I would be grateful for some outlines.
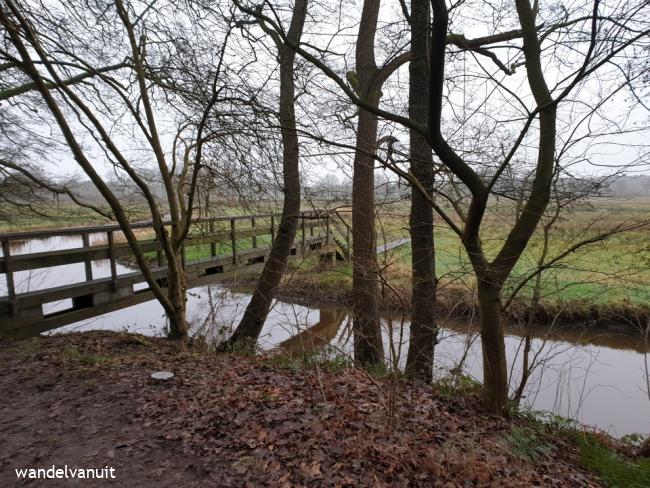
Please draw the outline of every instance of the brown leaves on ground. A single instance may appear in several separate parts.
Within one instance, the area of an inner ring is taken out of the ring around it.
[[[263,358],[211,354],[183,348],[164,340],[101,332],[36,339],[28,343],[6,343],[0,349],[0,357],[7,370],[0,383],[5,398],[0,421],[0,433],[8,442],[0,454],[0,480],[9,480],[15,466],[63,464],[78,466],[115,466],[122,486],[275,486],[465,487],[598,486],[594,480],[573,465],[567,446],[555,447],[550,454],[533,460],[511,455],[507,439],[511,424],[480,413],[474,396],[452,401],[437,396],[431,389],[406,383],[371,379],[361,371],[328,372],[321,369],[289,370],[274,367]],[[175,372],[174,380],[158,383],[149,378],[151,372],[163,369]],[[55,422],[57,442],[47,444]]]

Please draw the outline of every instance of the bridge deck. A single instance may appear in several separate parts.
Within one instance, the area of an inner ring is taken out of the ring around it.
[[[0,235],[3,253],[0,259],[0,272],[5,274],[8,294],[0,298],[0,334],[15,337],[27,337],[72,323],[153,299],[153,294],[148,287],[135,289],[135,285],[146,282],[140,271],[122,274],[116,273],[116,263],[119,258],[126,258],[132,255],[129,244],[115,242],[114,233],[120,230],[115,226],[90,226],[56,231],[44,231],[24,232]],[[188,287],[196,287],[230,277],[238,273],[252,272],[262,267],[270,252],[270,247],[257,245],[258,237],[268,235],[275,238],[275,218],[269,215],[258,215],[198,220],[194,223],[203,225],[207,230],[193,236],[186,241],[185,248],[210,244],[210,256],[185,263]],[[328,214],[302,214],[298,236],[291,253],[293,257],[304,257],[312,253],[333,258],[336,251],[336,245],[330,235]],[[14,273],[76,263],[85,263],[85,279],[81,282],[21,293],[15,293]],[[82,235],[84,247],[43,252],[11,255],[9,242],[13,241],[63,236]],[[166,287],[167,268],[161,258],[161,247],[159,241],[148,239],[138,241],[144,252],[156,254],[157,265],[152,267],[152,273],[160,286]],[[111,276],[93,279],[91,263],[97,260],[110,260]],[[43,304],[71,299],[72,307],[56,312],[44,313]],[[106,233],[108,244],[90,245],[89,234]],[[252,240],[252,248],[244,251],[238,249],[240,239]],[[228,244],[231,250],[229,254],[217,255],[216,245]],[[249,229],[236,229],[236,222],[247,219],[251,224]],[[219,222],[229,224],[229,231],[217,229]],[[270,226],[256,225],[256,219],[270,221]],[[151,228],[151,223],[137,223],[137,228]]]

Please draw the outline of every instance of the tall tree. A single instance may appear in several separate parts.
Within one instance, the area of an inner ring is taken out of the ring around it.
[[[431,147],[421,132],[411,128],[409,132],[410,162],[410,172],[420,183],[420,187],[411,186],[411,202],[409,228],[411,238],[412,294],[410,336],[406,367],[407,374],[425,380],[431,380],[433,356],[437,333],[435,311],[435,305],[437,282],[435,271],[435,261],[433,223],[433,209],[429,202],[433,197],[434,171],[433,157]],[[429,89],[429,67],[428,56],[430,32],[430,0],[412,0],[409,19],[411,35],[409,74],[409,118],[419,124],[425,125],[427,121]]]
[[[471,199],[462,230],[456,227],[477,279],[483,358],[484,399],[488,410],[497,414],[508,414],[508,384],[501,297],[504,285],[542,219],[551,196],[553,176],[556,172],[557,107],[588,75],[609,62],[620,52],[650,33],[632,29],[623,37],[615,42],[616,47],[603,54],[599,60],[593,60],[599,41],[599,0],[593,2],[591,14],[564,24],[569,25],[585,22],[589,24],[586,52],[576,71],[567,78],[567,82],[554,97],[546,81],[541,39],[536,22],[538,7],[533,8],[528,0],[516,0],[516,17],[520,26],[527,84],[535,104],[534,108],[528,112],[524,125],[511,148],[503,157],[495,171],[485,180],[451,147],[442,133],[443,90],[445,79],[446,51],[449,13],[444,0],[433,0],[433,36],[430,62],[431,84],[428,135],[431,146],[443,163],[470,191]],[[514,156],[536,120],[537,122],[537,154],[534,160],[533,178],[522,200],[520,209],[494,257],[490,258],[483,245],[481,234],[489,198],[504,171],[510,167]],[[632,17],[628,17],[626,22],[632,22]],[[551,27],[551,33],[559,27]]]
[[[642,79],[649,29],[642,19],[648,5],[643,1],[608,4],[600,9],[600,0],[586,1],[561,11],[536,2],[534,7],[526,0],[516,0],[516,9],[503,10],[503,19],[479,21],[491,25],[490,30],[497,33],[472,39],[449,31],[449,11],[475,7],[458,4],[448,9],[444,0],[432,0],[433,21],[429,62],[429,104],[427,125],[374,105],[363,93],[353,89],[326,63],[305,46],[291,45],[297,52],[327,75],[356,106],[375,115],[421,133],[429,143],[456,185],[462,186],[468,193],[463,199],[451,202],[457,218],[452,218],[428,193],[418,178],[394,163],[385,166],[417,187],[446,224],[459,236],[470,261],[477,280],[484,359],[484,396],[487,409],[498,414],[507,414],[507,378],[503,323],[501,319],[501,295],[506,282],[537,227],[549,200],[552,177],[556,164],[557,106],[565,106],[564,115],[569,121],[566,138],[576,137],[574,130],[584,122],[574,122],[572,113],[585,105],[603,121],[602,105],[623,87],[628,85],[631,101],[639,100],[634,84]],[[454,149],[443,133],[443,105],[453,102],[444,89],[449,81],[445,69],[453,54],[446,51],[449,45],[491,60],[501,72],[511,75],[525,64],[525,69],[510,86],[476,60],[480,70],[475,79],[492,86],[473,113],[479,127],[489,127],[499,140],[490,147],[483,142],[484,134],[479,132],[475,142],[476,149],[465,154]],[[490,196],[501,195],[507,198],[520,198],[502,187],[504,173],[512,172],[516,164],[532,167],[534,176],[516,191],[522,198],[511,225],[503,221],[505,238],[496,251],[486,252],[481,237]],[[515,53],[506,64],[491,47],[496,45]],[[609,138],[627,131],[618,127],[611,131],[602,131],[601,137]],[[578,93],[578,88],[593,82],[596,88]],[[522,153],[532,145],[537,153],[535,157]],[[516,24],[517,28],[499,32],[501,26]],[[548,86],[545,74],[555,79],[555,86]],[[509,107],[514,107],[515,114],[506,115]],[[577,45],[582,46],[584,55],[578,55]],[[608,82],[598,75],[607,71]],[[625,119],[623,126],[629,127],[633,123]],[[583,99],[586,93],[593,95],[591,99]],[[469,18],[478,18],[471,11]],[[543,51],[543,42],[550,47]]]
[[[374,173],[378,143],[378,120],[376,113],[381,101],[383,85],[393,72],[408,60],[408,55],[401,55],[390,60],[380,67],[376,61],[375,47],[377,26],[381,0],[364,0],[357,37],[355,55],[355,71],[348,73],[348,81],[359,98],[364,100],[366,106],[359,107],[353,167],[352,202],[352,255],[353,267],[352,302],[355,360],[361,364],[380,364],[383,360],[383,345],[379,317],[379,288],[380,278],[376,254],[375,197]]]
[[[169,320],[171,338],[183,339],[188,336],[186,309],[186,278],[183,254],[197,204],[197,184],[204,169],[203,150],[209,140],[214,139],[213,124],[214,107],[224,98],[221,86],[227,42],[232,26],[226,22],[225,34],[205,72],[193,72],[187,76],[203,88],[203,98],[192,92],[192,100],[201,99],[201,103],[192,107],[192,114],[178,126],[172,150],[165,147],[165,123],[157,112],[157,103],[174,100],[166,106],[170,111],[182,103],[177,96],[186,80],[177,75],[172,86],[161,81],[165,67],[156,65],[168,52],[177,49],[176,36],[185,23],[197,24],[169,3],[158,5],[155,13],[144,3],[126,3],[122,0],[100,6],[74,1],[42,3],[7,0],[0,3],[0,24],[5,42],[0,49],[0,57],[17,84],[4,90],[2,96],[20,106],[19,98],[32,91],[39,94],[63,140],[78,165],[99,192],[119,225],[152,292],[163,308]],[[158,279],[131,226],[126,206],[98,170],[97,153],[137,189],[144,200],[167,265],[166,280]],[[129,146],[133,137],[154,164],[164,188],[164,200],[160,201]],[[156,31],[146,25],[147,16],[156,14]],[[165,28],[161,19],[173,19],[171,37]],[[44,187],[47,183],[31,172],[31,180]],[[113,59],[109,76],[105,67],[107,58]],[[186,148],[179,159],[176,153],[177,144]],[[157,41],[150,44],[147,35],[153,35]]]
[[[374,175],[375,161],[373,157],[377,150],[378,121],[374,113],[360,108],[356,136],[356,148],[353,167],[352,207],[353,271],[352,300],[355,360],[362,364],[377,364],[383,362],[383,345],[378,314],[379,276],[376,258],[376,240],[374,194]],[[375,58],[375,37],[380,6],[380,0],[364,0],[359,27],[356,46],[356,72],[352,76],[356,92],[373,107],[379,107],[381,95],[381,85],[378,81],[379,70]]]
[[[252,296],[239,325],[228,341],[227,347],[252,347],[260,334],[269,311],[278,286],[285,271],[297,229],[301,203],[299,141],[296,129],[294,71],[295,51],[290,48],[274,33],[269,32],[274,40],[279,53],[280,71],[280,93],[279,116],[283,148],[282,168],[283,172],[283,207],[281,219],[276,237],[273,243],[269,257],[259,278]],[[300,43],[307,12],[307,0],[296,0],[287,36],[293,43]]]

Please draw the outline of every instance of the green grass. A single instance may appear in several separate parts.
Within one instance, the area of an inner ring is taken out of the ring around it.
[[[553,450],[553,446],[540,438],[539,434],[532,429],[525,427],[514,426],[506,437],[511,453],[520,458],[525,460],[536,461],[541,458],[547,458]]]
[[[576,434],[576,440],[580,449],[580,458],[581,464],[604,480],[610,488],[650,488],[650,459],[642,458],[633,461],[618,453],[613,451],[593,436],[588,434]]]
[[[67,203],[59,203],[53,202],[45,207],[39,209],[39,213],[34,212],[22,211],[7,205],[0,205],[0,232],[10,232],[43,229],[55,229],[74,226],[97,225],[109,223],[109,221],[92,210]],[[150,215],[146,207],[142,204],[125,205],[125,211],[131,220],[148,220]],[[99,204],[96,206],[106,213],[110,211],[109,206]]]
[[[522,427],[516,426],[506,436],[506,440],[513,454],[531,459],[548,454],[550,446],[543,438],[562,438],[575,445],[579,453],[580,464],[603,480],[609,488],[650,488],[650,458],[631,459],[614,449],[615,445],[620,442],[605,435],[582,431],[574,420],[565,418],[548,412],[530,411],[515,411],[516,416],[526,421],[526,425]]]
[[[646,227],[613,236],[602,242],[588,245],[569,255],[542,273],[541,290],[542,301],[556,305],[580,302],[587,306],[646,306],[650,301],[650,228]],[[595,208],[579,208],[564,216],[551,230],[547,260],[559,255],[578,242],[598,235],[632,219],[650,219],[650,201],[622,202],[601,201]],[[475,288],[475,281],[471,266],[458,236],[438,219],[435,231],[436,271],[442,286]],[[500,208],[494,208],[485,219],[481,236],[484,250],[488,259],[493,259],[503,244],[511,227],[511,217],[505,209],[499,216]],[[523,278],[536,268],[543,249],[543,234],[538,230],[529,243],[506,284],[503,296],[507,298]],[[407,236],[408,215],[386,212],[389,223],[384,223],[383,228],[388,230],[386,240]],[[408,244],[392,251],[393,260],[409,266],[411,259],[411,248]],[[532,281],[518,293],[521,298],[532,297],[533,285]]]
[[[551,268],[542,272],[541,291],[542,302],[561,307],[581,303],[583,307],[632,306],[648,306],[650,298],[650,229],[640,230],[616,235],[603,242],[586,246],[568,256]],[[580,240],[595,236],[625,219],[642,214],[645,207],[639,205],[629,208],[609,208],[608,220],[600,219],[600,211],[578,211],[571,216],[571,223],[561,221],[551,234],[548,258],[555,257]],[[471,266],[458,236],[451,229],[438,224],[435,231],[436,271],[442,287],[474,289],[475,279]],[[407,243],[379,257],[379,265],[386,270],[386,276],[391,285],[398,287],[410,287],[411,246]],[[536,268],[542,249],[543,241],[540,231],[533,238],[514,269],[505,287],[503,296],[507,298],[520,281]],[[378,216],[378,243],[382,243],[408,236],[408,215],[401,212]],[[501,224],[500,220],[493,218],[487,221],[483,237],[484,249],[489,258],[493,258],[503,243],[509,226]],[[324,286],[351,286],[351,269],[350,263],[338,263],[336,269],[319,272],[317,278]],[[188,260],[209,256],[209,246],[188,249]],[[533,291],[532,280],[519,291],[518,299],[531,298]],[[238,240],[237,246],[240,253],[251,248],[251,238]],[[218,246],[218,255],[231,254],[230,243]],[[270,244],[270,236],[258,237],[258,245]],[[312,264],[308,261],[302,264],[301,269]]]
[[[650,229],[646,228],[614,236],[603,242],[587,246],[568,256],[552,268],[542,272],[541,293],[542,302],[559,307],[580,304],[584,307],[635,306],[646,307],[650,300]],[[552,230],[548,257],[555,257],[576,242],[595,235],[631,218],[649,216],[650,201],[618,202],[603,200],[594,203],[594,207],[576,208]],[[436,269],[442,287],[466,289],[475,289],[475,280],[469,261],[457,235],[437,218],[435,231]],[[36,216],[22,217],[15,222],[0,222],[0,232],[4,231],[51,226],[81,225],[92,220],[93,214],[86,210],[62,206],[54,211],[55,221]],[[391,207],[382,208],[378,216],[378,243],[388,242],[408,235],[408,206],[402,202]],[[410,286],[411,247],[407,244],[393,250],[378,259],[391,285],[406,288]],[[512,220],[507,210],[494,207],[486,218],[482,236],[483,245],[488,258],[493,258],[502,245]],[[514,269],[502,295],[507,298],[520,281],[534,269],[541,253],[543,244],[541,233],[537,232]],[[316,278],[325,286],[349,286],[351,282],[351,265],[339,263],[334,270],[320,272]],[[189,262],[211,256],[210,244],[186,247],[186,260]],[[252,238],[239,238],[236,245],[239,253],[253,249]],[[232,255],[231,242],[224,242],[216,245],[216,255],[221,256]],[[246,213],[241,207],[219,207],[220,215],[232,215]],[[520,290],[519,299],[531,298],[533,290],[531,282]],[[257,236],[257,247],[271,245],[271,235]],[[250,229],[250,220],[237,221],[237,230]],[[229,222],[219,223],[218,231],[229,232]],[[258,218],[257,227],[270,227],[270,222]],[[311,266],[314,262],[307,260],[300,267]],[[300,243],[301,235],[299,228],[296,241]]]
[[[67,227],[88,224],[93,224],[101,222],[101,218],[95,213],[85,209],[77,207],[65,206],[59,206],[48,210],[48,215],[26,214],[17,216],[13,215],[9,218],[5,219],[0,219],[0,232],[8,232],[21,231],[33,229]],[[10,209],[6,209],[6,212],[11,215]],[[6,213],[0,209],[0,214]]]
[[[202,245],[187,247],[185,256],[188,262],[209,257],[211,254],[211,248],[210,244],[202,244]],[[252,238],[241,238],[236,241],[237,252],[242,253],[250,250],[254,248],[253,245]],[[220,243],[216,244],[216,255],[219,256],[232,255],[232,246],[230,242],[227,243]],[[266,247],[271,245],[271,235],[263,235],[257,237],[256,244],[257,247]]]

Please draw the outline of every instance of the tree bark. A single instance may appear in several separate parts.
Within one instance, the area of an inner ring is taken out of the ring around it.
[[[301,202],[300,194],[299,143],[296,129],[294,72],[295,51],[282,42],[277,42],[280,61],[280,101],[279,114],[283,147],[283,208],[280,224],[268,258],[243,317],[234,333],[226,344],[227,348],[252,348],[255,344],[270,310],[271,304],[286,268],[297,229]],[[302,34],[307,8],[307,0],[296,0],[288,33],[288,37],[291,42],[298,43]]]
[[[501,321],[501,285],[488,277],[479,277],[478,284],[478,293],[481,327],[481,335],[483,359],[483,373],[484,383],[483,394],[486,409],[492,413],[505,416],[508,414],[507,377],[507,362],[506,358],[503,325]]]
[[[378,314],[379,276],[376,258],[376,239],[374,207],[374,156],[377,148],[377,117],[368,111],[360,108],[356,140],[356,151],[353,165],[352,216],[353,252],[353,315],[354,349],[355,360],[361,364],[380,364],[383,360],[383,345]],[[379,71],[375,62],[374,41],[380,4],[380,0],[364,0],[356,48],[356,90],[359,96],[375,107],[379,106],[381,95],[381,87],[378,79]]]
[[[172,261],[168,261],[168,271],[167,275],[168,285],[168,296],[173,308],[173,314],[168,314],[169,322],[169,339],[182,340],[187,338],[189,329],[186,318],[187,294],[187,290],[184,267],[181,254],[184,250],[180,249]]]
[[[412,283],[412,311],[409,346],[406,367],[406,371],[409,376],[431,382],[432,374],[433,356],[437,333],[435,321],[435,301],[437,282],[435,271],[435,253],[433,231],[433,208],[418,188],[412,186],[409,226],[411,239]],[[409,86],[409,117],[414,121],[426,126],[428,116],[429,78],[428,74],[429,12],[429,0],[411,0],[411,60],[409,68],[410,79]],[[433,162],[432,149],[423,135],[411,128],[409,132],[410,148],[410,171],[429,195],[433,196]]]

